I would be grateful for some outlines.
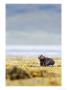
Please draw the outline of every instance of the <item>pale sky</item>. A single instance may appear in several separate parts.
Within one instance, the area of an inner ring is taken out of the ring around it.
[[[60,45],[61,43],[61,5],[59,4],[7,4],[6,7],[6,41],[7,45]]]

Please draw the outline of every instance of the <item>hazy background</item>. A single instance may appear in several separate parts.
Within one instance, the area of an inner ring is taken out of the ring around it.
[[[61,56],[61,5],[59,4],[7,4],[6,7],[6,42],[7,46],[6,51],[6,55],[11,56],[37,56],[41,54],[43,54],[43,55],[52,57],[53,56]]]
[[[61,5],[59,4],[7,4],[6,7],[6,44],[9,45],[61,45]]]
[[[40,56],[38,55],[42,54],[48,57],[48,56],[51,57],[61,57],[61,50],[60,46],[15,46],[11,47],[13,46],[8,46],[6,49],[6,55],[9,56],[26,56],[24,57],[31,56]]]

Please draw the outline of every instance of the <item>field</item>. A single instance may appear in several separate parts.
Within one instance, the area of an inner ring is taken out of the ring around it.
[[[6,73],[8,68],[9,69],[14,66],[18,66],[16,67],[20,68],[29,74],[30,78],[24,78],[16,80],[11,80],[7,77],[6,81],[6,85],[9,86],[61,86],[61,59],[57,57],[54,57],[55,63],[55,64],[56,65],[47,67],[43,66],[45,67],[40,66],[39,61],[37,57],[7,57],[6,60]]]

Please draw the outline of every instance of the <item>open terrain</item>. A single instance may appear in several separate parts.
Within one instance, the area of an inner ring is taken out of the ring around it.
[[[55,57],[54,56],[55,64],[56,65],[47,67],[43,66],[45,67],[40,66],[40,65],[39,61],[37,57],[7,57],[6,60],[6,73],[8,68],[9,69],[14,66],[18,66],[16,67],[20,68],[29,74],[30,78],[24,78],[17,80],[10,80],[8,76],[6,80],[6,85],[9,86],[60,86],[61,84],[61,75],[62,77],[61,72],[61,58]]]

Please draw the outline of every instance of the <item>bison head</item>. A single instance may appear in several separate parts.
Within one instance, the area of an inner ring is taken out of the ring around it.
[[[42,55],[41,55],[37,58],[41,60],[42,60],[46,58]]]

